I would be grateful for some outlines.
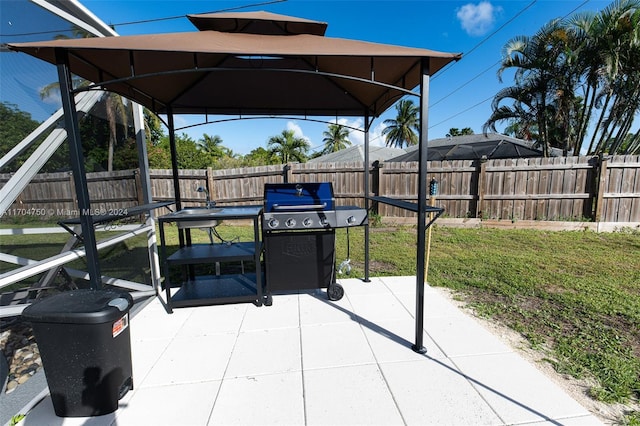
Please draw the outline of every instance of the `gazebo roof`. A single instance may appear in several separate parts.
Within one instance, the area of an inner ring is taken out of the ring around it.
[[[9,44],[10,49],[23,52],[53,64],[57,63],[56,54],[68,55],[70,71],[102,88],[122,95],[143,105],[157,113],[192,114],[348,116],[378,116],[420,83],[422,61],[426,61],[429,74],[433,74],[450,62],[461,58],[460,54],[329,37],[324,36],[325,23],[263,12],[192,15],[188,18],[202,31],[114,37],[88,38]]]
[[[201,31],[212,30],[224,32],[247,33],[269,35],[283,35],[306,34],[324,36],[328,24],[324,22],[315,21],[260,11],[259,12],[227,13],[192,14],[187,16],[192,23]]]

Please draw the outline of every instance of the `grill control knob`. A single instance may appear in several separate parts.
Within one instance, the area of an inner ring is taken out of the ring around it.
[[[270,218],[268,222],[268,226],[273,229],[273,228],[277,228],[279,226],[279,222],[277,219],[273,218]]]
[[[292,218],[288,218],[285,222],[285,226],[289,228],[291,228],[295,227],[296,223],[296,220]]]
[[[330,226],[327,218],[326,217],[322,217],[320,220],[320,225],[324,227]]]
[[[346,223],[349,225],[352,225],[356,223],[356,218],[352,215],[346,219]]]
[[[309,227],[313,225],[313,220],[311,218],[307,217],[303,219],[302,224],[305,227]]]

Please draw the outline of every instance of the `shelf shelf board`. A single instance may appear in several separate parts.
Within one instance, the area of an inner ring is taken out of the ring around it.
[[[183,264],[190,264],[220,261],[218,262],[231,261],[254,260],[255,256],[255,248],[256,246],[254,242],[237,242],[228,245],[224,243],[208,244],[195,244],[191,246],[183,247],[167,258],[167,262],[174,265]]]
[[[204,276],[200,276],[195,279],[182,283],[180,288],[171,298],[171,305],[174,307],[193,306],[215,304],[233,303],[251,301],[259,301],[258,293],[256,284],[257,278],[255,273],[242,274],[224,275],[216,276],[212,275]]]

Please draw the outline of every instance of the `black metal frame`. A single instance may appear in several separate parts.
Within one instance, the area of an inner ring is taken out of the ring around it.
[[[392,86],[372,80],[343,75],[330,75],[342,78],[361,81],[368,84],[386,86],[405,94],[417,96],[420,100],[420,118],[418,196],[417,205],[393,202],[387,199],[375,199],[375,201],[386,202],[418,213],[417,223],[418,231],[416,273],[416,311],[415,342],[411,349],[419,353],[426,352],[423,343],[425,257],[426,249],[426,231],[435,219],[426,223],[427,212],[438,212],[427,205],[427,165],[429,68],[429,58],[422,58],[420,63],[421,79],[419,95],[400,87]],[[90,213],[90,205],[81,143],[73,94],[79,91],[72,88],[68,52],[62,49],[56,49],[56,62],[65,117],[65,124],[69,139],[72,167],[80,212],[80,220],[87,256],[87,261],[91,288],[98,289],[102,286],[93,219]],[[176,208],[181,209],[175,136],[172,108],[169,104],[166,108],[169,130]],[[367,211],[371,199],[369,185],[369,132],[372,122],[367,107],[362,107],[365,122],[364,201]],[[365,228],[365,282],[369,282],[369,224]],[[180,245],[189,244],[189,233],[179,232]],[[119,80],[133,79],[140,76],[134,76]],[[101,82],[94,82],[94,88],[99,86]],[[302,72],[302,70],[287,70],[293,72]],[[278,68],[279,73],[285,71]]]
[[[187,245],[180,243],[178,251],[168,256],[164,229],[165,225],[179,221],[185,221],[198,220],[198,218],[167,215],[158,218],[160,238],[160,251],[161,265],[165,278],[164,284],[167,301],[167,311],[172,314],[173,308],[219,304],[247,302],[252,302],[261,307],[264,301],[264,281],[261,269],[262,242],[260,237],[261,209],[256,207],[253,212],[233,213],[226,214],[222,213],[217,217],[221,220],[252,220],[254,230],[252,242],[234,243],[228,246],[224,243],[191,245],[191,241]],[[169,277],[171,266],[182,266],[188,268],[196,265],[217,262],[244,261],[254,261],[255,271],[255,280],[235,275],[212,277],[209,281],[215,280],[220,285],[228,285],[230,292],[222,295],[211,292],[214,286],[199,282],[190,270],[186,275],[186,279],[180,283],[181,290],[175,295],[171,294],[172,285]],[[250,290],[244,294],[238,294],[237,290],[240,285]]]

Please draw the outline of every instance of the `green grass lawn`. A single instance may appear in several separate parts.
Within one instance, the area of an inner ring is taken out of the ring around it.
[[[640,396],[640,235],[636,233],[552,232],[533,230],[461,229],[435,226],[433,230],[428,278],[431,285],[451,288],[478,314],[516,330],[560,372],[579,378],[588,378],[597,384],[589,391],[593,398],[608,403],[621,402],[635,408],[626,419],[627,424],[640,424],[640,412],[637,407]],[[415,275],[415,256],[416,232],[414,227],[371,228],[370,243],[370,271],[372,276],[395,275]],[[146,281],[146,240],[143,235],[101,253],[103,274]],[[66,237],[63,233],[42,236],[2,237],[2,251],[34,258],[42,258],[58,252]],[[363,273],[364,230],[354,227],[349,234],[352,277],[361,277]],[[251,240],[253,228],[223,224],[217,229],[225,239]],[[338,264],[347,257],[347,232],[343,229],[337,231],[336,251]],[[195,242],[208,242],[208,235],[195,229],[192,233]],[[167,233],[169,244],[177,245],[176,229],[169,226]],[[0,264],[0,271],[8,269],[6,264]]]
[[[544,352],[557,371],[579,378],[586,377],[595,378],[597,383],[590,391],[592,397],[605,402],[636,402],[640,396],[640,236],[636,234],[597,234],[590,232],[562,232],[483,230],[462,230],[438,228],[434,232],[432,259],[429,276],[432,284],[456,289],[476,312],[508,326],[522,334],[534,348]]]

